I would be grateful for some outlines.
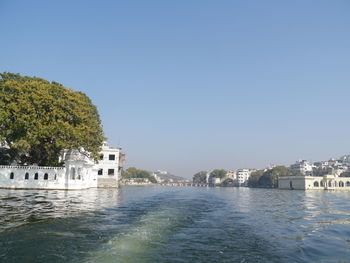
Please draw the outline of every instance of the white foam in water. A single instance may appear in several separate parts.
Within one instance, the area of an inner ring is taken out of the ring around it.
[[[146,257],[150,250],[163,242],[165,237],[170,233],[172,227],[174,227],[181,217],[180,211],[174,208],[163,208],[165,209],[158,210],[154,212],[150,212],[145,215],[138,221],[131,225],[130,228],[114,237],[105,245],[98,250],[91,253],[93,254],[88,260],[84,260],[84,262],[97,262],[101,263],[124,262],[139,262],[139,259]]]

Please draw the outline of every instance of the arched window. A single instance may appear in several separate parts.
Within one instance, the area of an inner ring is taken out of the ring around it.
[[[34,180],[38,180],[39,176],[38,173],[35,173],[34,178]]]
[[[54,180],[58,179],[57,178],[57,174],[54,175]]]
[[[339,187],[344,187],[344,182],[340,181],[339,182]]]
[[[319,187],[319,184],[316,180],[314,183],[314,187]]]
[[[332,186],[332,182],[330,180],[328,183],[328,187],[331,187]]]
[[[322,180],[320,183],[321,187],[324,187],[324,182]]]
[[[74,180],[75,180],[75,168],[71,168],[71,179]]]
[[[77,179],[80,180],[81,178],[81,168],[79,167],[77,171]]]
[[[347,188],[348,187],[350,187],[350,182],[348,180],[346,183]]]
[[[29,173],[27,171],[25,174],[25,180],[28,180],[29,178]]]
[[[44,176],[44,180],[48,180],[48,173],[45,173]]]
[[[10,178],[11,180],[14,179],[14,173],[12,171],[10,174]]]

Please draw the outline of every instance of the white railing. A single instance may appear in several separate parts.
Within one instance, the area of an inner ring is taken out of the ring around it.
[[[38,166],[14,166],[0,165],[0,168],[9,169],[28,169],[45,170],[62,170],[66,168],[64,167],[54,167]]]

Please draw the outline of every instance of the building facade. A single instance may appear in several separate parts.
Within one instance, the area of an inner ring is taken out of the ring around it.
[[[97,171],[97,183],[98,187],[118,187],[118,181],[120,177],[120,173],[122,165],[121,150],[120,148],[109,147],[106,142],[104,143],[101,150],[100,155],[100,159],[98,163],[93,166]]]
[[[217,177],[210,177],[209,176],[208,181],[209,186],[215,186],[221,184],[222,180],[221,178]]]
[[[237,178],[237,182],[238,186],[247,186],[249,178],[251,173],[249,169],[238,169],[236,173]]]
[[[345,190],[350,191],[350,177],[338,177],[335,175],[326,175],[324,176],[293,176],[279,177],[278,182],[278,188],[282,189],[301,190]]]
[[[299,173],[303,175],[312,175],[313,170],[313,166],[306,160],[301,160],[299,161],[298,161],[294,164],[291,165],[290,168]]]
[[[64,151],[59,159],[65,163],[63,167],[22,166],[16,166],[12,165],[0,166],[0,188],[11,189],[46,189],[69,190],[76,190],[100,187],[118,187],[119,175],[123,162],[124,155],[121,153],[119,148],[112,148],[104,144],[100,155],[104,157],[97,164],[85,154],[83,154],[78,151]]]

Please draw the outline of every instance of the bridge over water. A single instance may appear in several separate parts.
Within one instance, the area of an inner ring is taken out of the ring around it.
[[[168,182],[166,183],[159,183],[159,185],[164,186],[181,186],[198,187],[207,187],[210,185],[206,183],[200,183],[184,182]]]

